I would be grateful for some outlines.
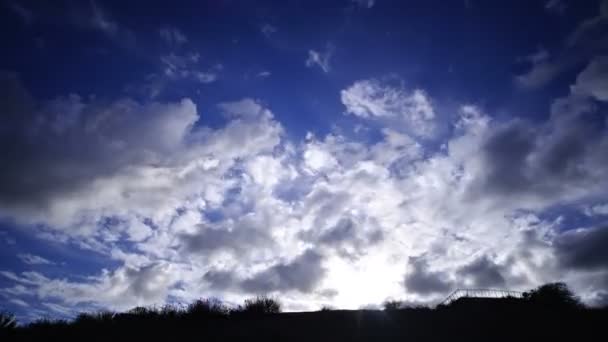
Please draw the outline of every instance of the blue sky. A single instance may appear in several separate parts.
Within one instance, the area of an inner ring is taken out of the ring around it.
[[[0,103],[4,109],[0,130],[2,148],[0,182],[0,306],[26,321],[41,317],[71,317],[79,310],[125,310],[138,305],[184,303],[209,295],[233,304],[258,293],[279,296],[288,310],[314,310],[326,304],[347,309],[379,304],[388,298],[432,305],[458,287],[492,287],[522,290],[550,281],[565,281],[590,305],[608,303],[608,256],[601,248],[608,242],[607,217],[608,144],[606,106],[608,99],[608,1],[402,1],[380,0],[306,1],[190,1],[178,2],[63,1],[51,3],[1,1]]]

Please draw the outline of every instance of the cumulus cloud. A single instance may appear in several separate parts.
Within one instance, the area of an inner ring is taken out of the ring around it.
[[[608,56],[595,57],[582,72],[578,75],[576,83],[573,87],[573,91],[578,94],[591,96],[599,101],[608,101]]]
[[[561,62],[557,61],[549,61],[547,56],[543,59],[533,58],[538,56],[532,54],[532,68],[526,73],[516,76],[516,82],[524,88],[533,89],[541,87],[549,82],[562,72],[567,66]]]
[[[581,65],[598,54],[603,52],[602,47],[605,46],[605,31],[608,26],[608,16],[605,12],[606,2],[604,1],[600,3],[599,14],[593,17],[584,20],[569,34],[561,48],[553,54],[545,56],[541,59],[527,58],[529,68],[527,71],[515,76],[515,80],[518,85],[526,89],[534,89],[539,88],[547,84],[558,76]],[[545,10],[560,14],[564,12],[566,8],[565,4],[561,1],[557,0],[551,0],[546,2]]]
[[[398,119],[408,126],[409,129],[408,133],[418,137],[427,137],[433,134],[435,122],[434,121],[436,115],[430,99],[426,93],[420,89],[415,89],[410,92],[398,86],[393,86],[374,79],[358,81],[346,89],[341,91],[341,101],[346,107],[346,112],[364,118],[379,118]]]
[[[272,241],[265,231],[258,228],[260,227],[242,226],[236,226],[232,230],[206,227],[199,227],[199,231],[193,234],[184,235],[180,237],[183,246],[187,253],[199,253],[204,255],[208,255],[214,251],[228,251],[241,255],[250,251],[249,244],[254,245],[257,250],[269,245]],[[241,224],[247,223],[245,222],[238,222]],[[256,222],[248,222],[254,224]]]
[[[467,287],[486,288],[504,288],[506,281],[502,274],[504,268],[495,263],[486,256],[483,256],[474,260],[470,263],[460,268],[458,272],[463,282]]]
[[[8,110],[5,117],[14,129],[2,135],[2,141],[11,147],[2,156],[4,166],[0,180],[3,189],[0,204],[3,214],[9,212],[22,223],[34,223],[42,221],[60,228],[86,222],[86,215],[80,208],[101,208],[115,200],[138,203],[131,190],[137,185],[128,182],[137,178],[141,189],[163,186],[153,180],[154,174],[162,173],[163,165],[171,162],[172,154],[186,144],[185,137],[198,118],[195,105],[188,98],[173,104],[141,103],[126,99],[107,104],[89,103],[76,95],[56,99],[39,107],[31,102],[19,102],[29,98],[13,75],[7,76],[6,91],[17,96],[5,98]],[[86,196],[95,196],[95,200],[87,203]],[[102,204],[104,195],[109,202]]]
[[[608,272],[608,253],[605,248],[608,238],[608,228],[604,227],[599,227],[595,228],[569,231],[562,234],[555,240],[555,247],[560,261],[565,267],[586,270],[595,270],[600,269]]]
[[[256,274],[242,283],[243,290],[253,293],[265,293],[275,291],[282,291],[297,290],[303,292],[312,292],[323,277],[326,271],[322,264],[322,256],[318,253],[312,250],[307,250],[301,255],[297,257],[289,263],[275,265]]]
[[[575,86],[571,95],[555,100],[552,109],[551,119],[540,126],[516,119],[508,122],[495,125],[495,129],[487,133],[481,144],[481,161],[483,170],[472,189],[480,195],[495,192],[510,199],[516,197],[527,202],[529,206],[541,205],[558,200],[565,202],[601,194],[600,188],[605,186],[606,171],[608,167],[607,160],[601,153],[607,143],[605,125],[594,122],[593,116],[598,110],[589,100],[582,98],[577,94],[580,90]]]
[[[605,204],[596,204],[588,207],[584,209],[584,213],[588,216],[590,216],[603,215],[608,216],[608,203],[603,203]]]
[[[564,233],[563,221],[546,213],[557,206],[591,208],[604,202],[608,166],[606,129],[597,89],[603,85],[579,76],[571,93],[553,102],[546,122],[530,122],[519,119],[497,120],[475,105],[460,106],[440,149],[427,150],[420,139],[434,132],[437,113],[429,94],[422,89],[410,90],[376,80],[358,81],[339,94],[349,114],[373,120],[361,120],[374,139],[356,139],[356,134],[335,129],[320,138],[311,133],[302,141],[291,141],[272,111],[260,100],[247,98],[204,109],[223,114],[225,122],[208,128],[191,98],[167,102],[125,98],[109,101],[90,99],[74,94],[46,101],[34,100],[14,74],[3,73],[0,84],[0,100],[7,125],[0,125],[0,142],[7,147],[0,158],[0,214],[39,236],[93,250],[113,261],[111,270],[99,270],[83,279],[59,279],[37,272],[16,273],[3,270],[1,274],[14,285],[0,289],[1,294],[22,300],[31,292],[41,301],[69,307],[85,305],[120,309],[172,300],[187,301],[208,293],[234,303],[253,293],[270,292],[284,295],[290,309],[312,309],[327,303],[353,308],[393,297],[416,302],[437,300],[457,285],[525,289],[547,281],[566,280],[589,301],[601,300],[605,260],[597,248],[604,242],[604,230],[589,227]]]
[[[441,272],[430,270],[427,262],[424,257],[410,257],[408,265],[410,266],[404,278],[404,284],[407,290],[416,293],[424,295],[442,294],[446,294],[453,289],[452,282]]]
[[[11,217],[24,224],[44,223],[70,234],[87,236],[108,225],[104,218],[111,217],[115,219],[113,235],[104,235],[108,239],[114,239],[125,233],[134,240],[141,240],[150,234],[150,227],[143,223],[145,218],[164,217],[169,221],[174,210],[188,201],[194,184],[205,184],[206,202],[192,203],[196,207],[220,204],[230,183],[218,178],[235,164],[237,159],[271,150],[279,141],[282,127],[272,121],[272,113],[265,111],[258,113],[238,113],[243,118],[236,118],[222,130],[212,131],[203,129],[193,132],[192,127],[198,120],[197,107],[188,99],[166,104],[152,102],[142,103],[127,99],[109,103],[89,103],[75,95],[39,105],[33,102],[14,76],[5,75],[3,104],[7,110],[5,120],[11,123],[12,131],[2,131],[2,141],[11,147],[3,156],[4,167],[0,177],[3,190],[0,200],[0,211],[4,217]],[[246,145],[237,143],[236,136],[247,141]]]
[[[75,282],[64,279],[51,279],[37,272],[28,271],[18,274],[3,272],[4,276],[15,281],[15,287],[7,290],[19,291],[20,287],[26,289],[27,293],[36,297],[41,301],[55,300],[59,299],[66,305],[77,305],[82,304],[91,307],[101,306],[119,310],[125,310],[137,306],[150,305],[165,302],[169,287],[173,281],[171,274],[171,265],[157,263],[138,268],[123,267],[111,272],[104,270],[101,275],[89,278],[87,282]]]

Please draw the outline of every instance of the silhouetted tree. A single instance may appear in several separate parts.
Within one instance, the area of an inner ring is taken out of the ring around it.
[[[582,305],[578,298],[570,290],[565,283],[558,282],[556,283],[550,283],[542,285],[535,289],[523,293],[523,299],[533,304],[556,308],[580,308]]]

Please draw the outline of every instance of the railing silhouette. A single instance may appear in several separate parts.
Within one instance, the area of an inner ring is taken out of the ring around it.
[[[523,294],[522,292],[516,291],[497,289],[458,289],[454,291],[439,304],[443,305],[447,305],[458,299],[463,298],[505,298],[509,297],[518,298],[522,298]]]

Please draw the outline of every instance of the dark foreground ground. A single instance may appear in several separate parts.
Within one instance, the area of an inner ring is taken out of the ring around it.
[[[348,311],[343,310],[300,313],[289,313],[208,317],[167,317],[147,318],[123,316],[68,324],[49,323],[21,327],[0,338],[3,341],[221,341],[455,341],[608,341],[608,309],[560,309],[527,305],[505,301],[489,301],[456,303],[450,306],[436,309],[407,309],[382,311],[370,310]]]

